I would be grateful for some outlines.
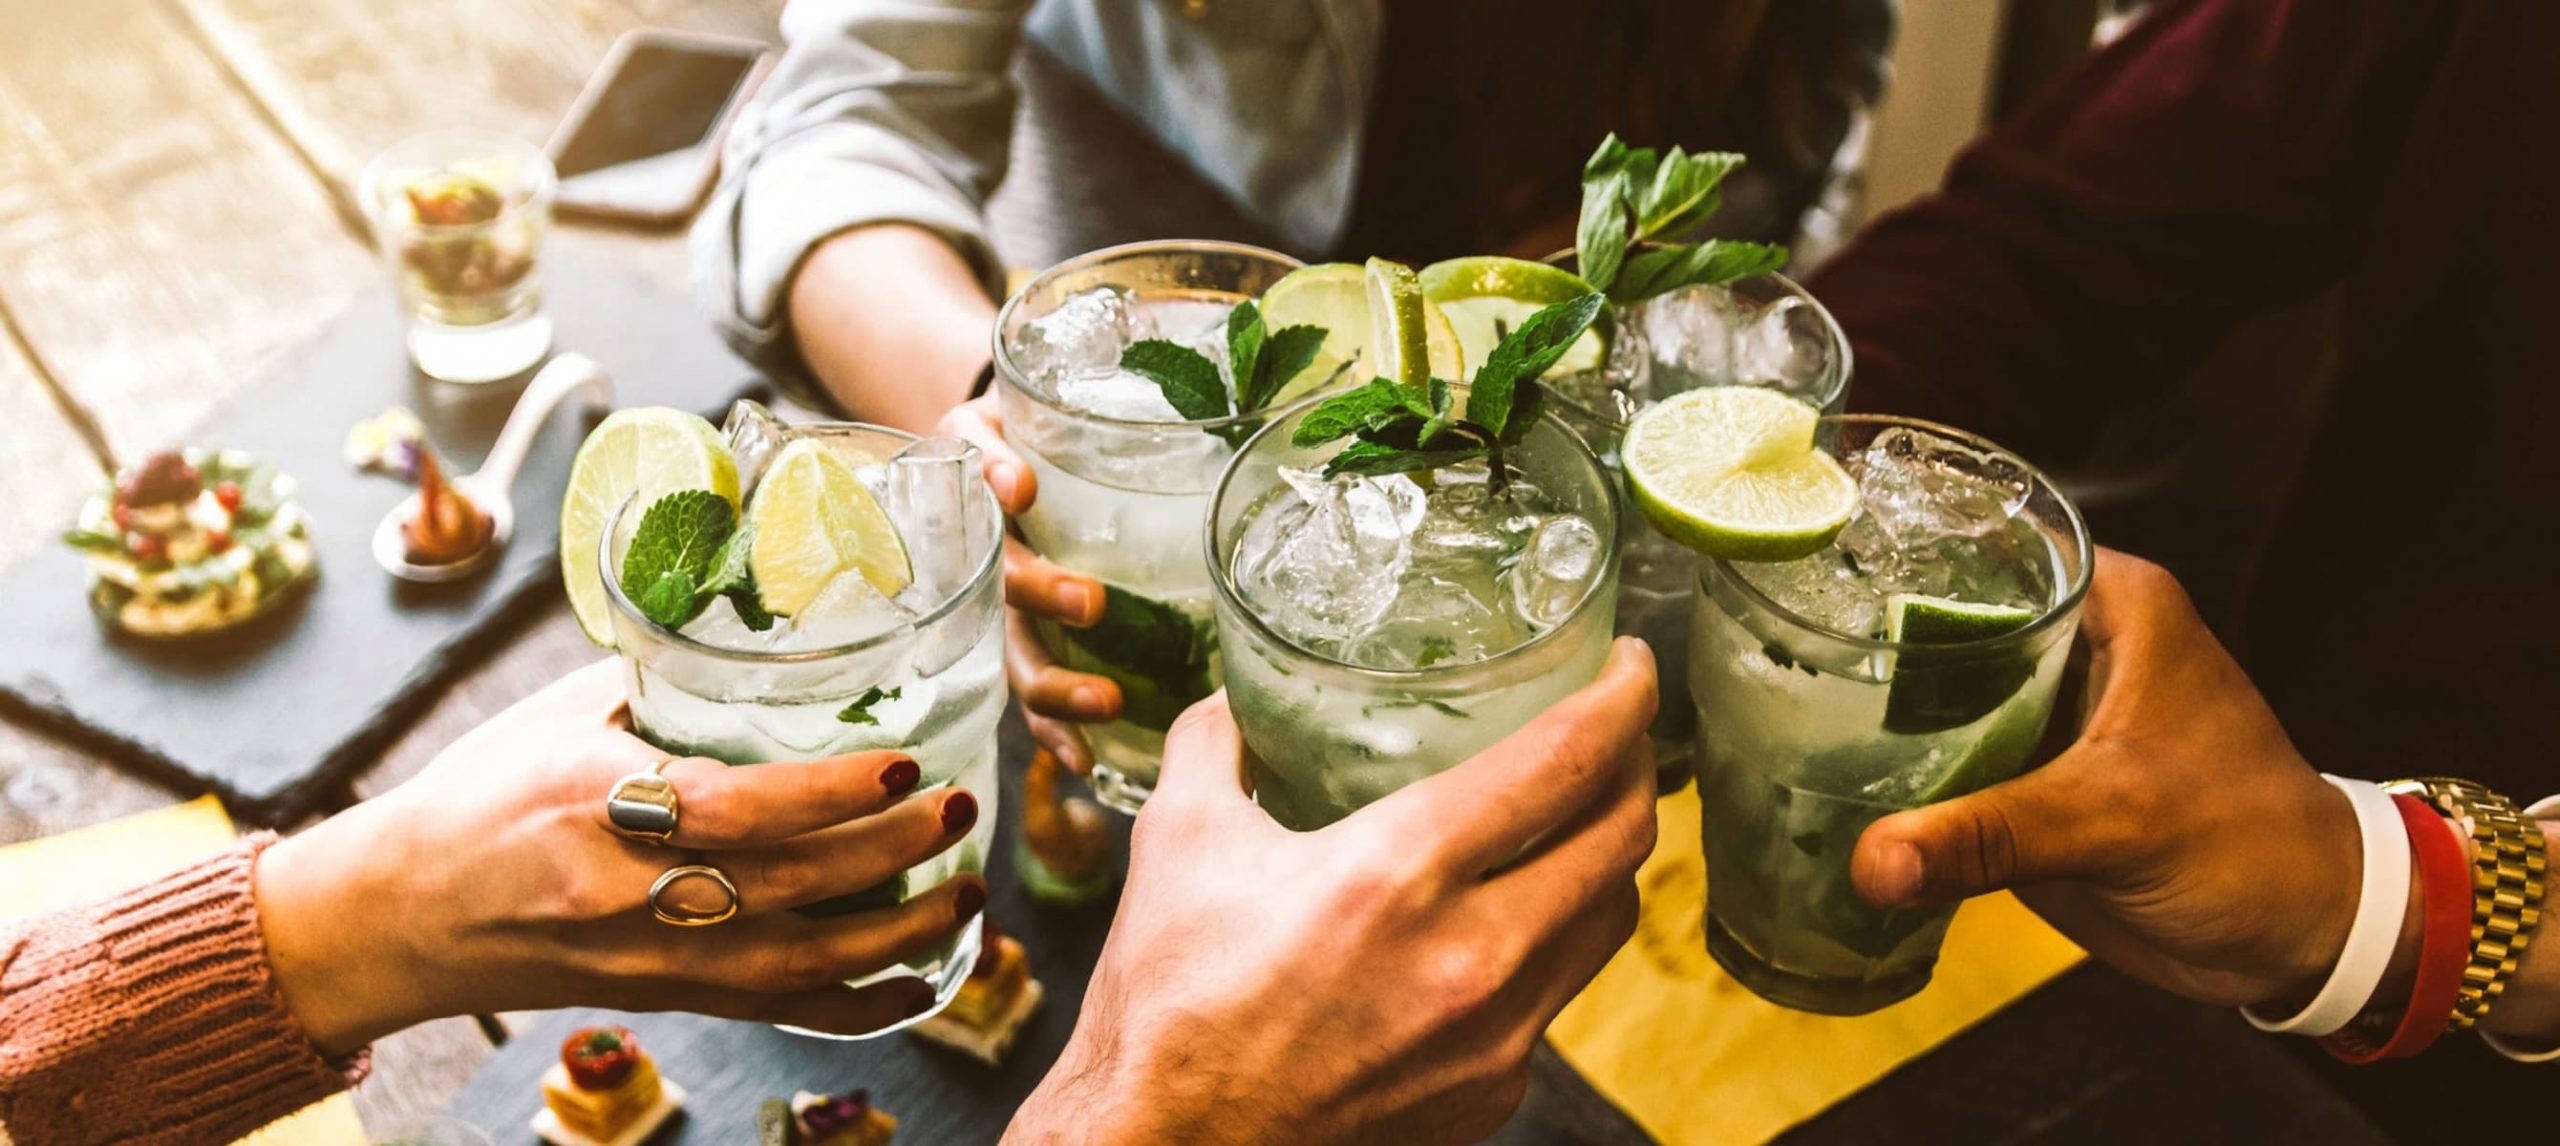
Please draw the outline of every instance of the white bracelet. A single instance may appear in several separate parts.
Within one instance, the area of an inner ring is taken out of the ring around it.
[[[2497,1053],[2511,1060],[2524,1063],[2542,1063],[2560,1061],[2560,1045],[2540,1049],[2530,1048],[2484,1030],[2481,1034],[2482,1041]],[[2538,820],[2545,817],[2560,816],[2560,794],[2542,799],[2522,811],[2527,820]]]
[[[2265,1019],[2248,1006],[2240,1008],[2243,1017],[2260,1031],[2322,1037],[2344,1028],[2363,1010],[2378,987],[2400,938],[2412,877],[2408,831],[2391,797],[2371,782],[2323,774],[2323,778],[2346,795],[2355,811],[2363,848],[2361,889],[2356,913],[2336,967],[2314,999],[2298,1013],[2280,1020]]]

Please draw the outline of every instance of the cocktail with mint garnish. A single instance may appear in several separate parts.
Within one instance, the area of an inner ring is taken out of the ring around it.
[[[1110,248],[1070,260],[1039,275],[1008,301],[998,319],[995,354],[1006,437],[1038,476],[1038,499],[1019,524],[1031,546],[1061,567],[1100,579],[1107,593],[1100,621],[1086,628],[1043,622],[1042,640],[1063,665],[1114,680],[1124,701],[1119,719],[1085,728],[1095,756],[1094,788],[1104,803],[1134,812],[1154,786],[1166,730],[1182,710],[1215,690],[1219,681],[1209,582],[1199,537],[1210,494],[1234,450],[1274,413],[1357,376],[1374,360],[1367,271],[1341,265],[1304,268],[1278,253],[1233,244],[1175,241]],[[1418,369],[1429,347],[1453,354],[1444,322],[1436,328],[1407,271],[1384,306],[1409,308],[1388,323],[1390,340],[1413,334],[1427,348],[1411,353]]]
[[[1258,802],[1280,823],[1312,830],[1488,747],[1597,675],[1610,643],[1618,517],[1610,479],[1588,449],[1544,408],[1536,375],[1572,345],[1599,311],[1600,296],[1588,294],[1532,313],[1491,350],[1469,387],[1432,377],[1412,386],[1385,378],[1282,416],[1247,445],[1219,485],[1207,539],[1216,579],[1220,649],[1231,704],[1249,749]]]
[[[1954,908],[1881,911],[1865,904],[1850,881],[1850,855],[1866,825],[1897,810],[1955,798],[2024,770],[2048,720],[2086,586],[2092,549],[2077,512],[2045,478],[2003,449],[1959,432],[1909,419],[1829,416],[1770,391],[1735,388],[1682,394],[1637,417],[1624,454],[1634,500],[1663,533],[1710,555],[1699,564],[1687,685],[1702,715],[1698,774],[1709,885],[1706,946],[1721,964],[1754,993],[1794,1008],[1836,1014],[1868,1013],[1925,988]]]
[[[996,820],[996,727],[1005,704],[1000,619],[1001,520],[970,446],[851,423],[781,428],[754,403],[739,403],[725,435],[693,415],[662,409],[619,411],[594,430],[579,452],[563,514],[563,575],[580,622],[597,643],[617,650],[628,673],[633,731],[668,752],[746,764],[894,748],[912,755],[923,773],[918,791],[960,784],[977,796],[982,810],[970,838],[885,884],[803,910],[828,914],[892,906],[983,865]],[[978,954],[979,926],[973,921],[952,946],[873,977],[918,974],[947,1002]]]

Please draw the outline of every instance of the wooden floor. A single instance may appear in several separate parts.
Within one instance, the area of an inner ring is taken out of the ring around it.
[[[781,0],[446,0],[417,5],[354,0],[0,0],[0,565],[51,542],[115,459],[182,442],[278,355],[304,340],[382,274],[354,219],[347,187],[364,160],[388,143],[422,129],[467,125],[543,140],[617,35],[643,24],[771,37]],[[182,795],[127,777],[90,752],[0,720],[0,843],[15,842],[173,803]],[[373,795],[406,779],[460,732],[596,654],[558,608],[456,684],[346,797]],[[452,1018],[408,1031],[376,1047],[374,1077],[356,1095],[367,1119],[442,1108],[491,1047],[473,1020]],[[682,235],[588,228],[564,221],[554,241],[607,257],[675,286],[685,277]]]

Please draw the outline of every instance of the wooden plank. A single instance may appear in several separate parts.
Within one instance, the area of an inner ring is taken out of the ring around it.
[[[81,502],[104,483],[105,471],[74,430],[31,364],[4,338],[0,338],[0,425],[6,425],[6,448],[0,450],[0,510],[0,567],[43,547],[69,525]],[[62,607],[76,607],[77,588],[66,586]]]
[[[380,1039],[372,1045],[373,1074],[352,1093],[359,1115],[371,1136],[380,1141],[406,1123],[441,1113],[461,1091],[465,1083],[496,1050],[471,1018],[457,1017],[431,1021]],[[493,1136],[503,1142],[516,1141],[509,1127],[492,1127]]]
[[[303,337],[378,273],[370,256],[341,233],[314,182],[166,7],[143,0],[0,6],[0,276],[27,339],[42,351],[68,390],[97,416],[119,455],[171,442],[232,394],[268,357]]]
[[[0,721],[0,846],[31,840],[178,803],[180,796],[164,788],[114,770],[93,753],[8,721]]]

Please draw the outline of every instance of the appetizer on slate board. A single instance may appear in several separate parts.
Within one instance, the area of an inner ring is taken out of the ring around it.
[[[630,1030],[617,1026],[580,1029],[563,1042],[560,1059],[542,1077],[545,1107],[532,1120],[536,1133],[555,1146],[630,1146],[646,1139],[678,1109],[684,1097],[682,1089],[664,1078]]]
[[[64,540],[87,557],[90,605],[103,624],[146,638],[180,638],[227,630],[268,612],[316,577],[317,561],[292,479],[243,451],[192,449],[154,453],[118,475],[110,491],[89,500]]]
[[[1037,1010],[1045,995],[1042,985],[1030,975],[1026,950],[1018,940],[999,931],[992,917],[987,918],[980,956],[954,998],[942,1011],[916,1024],[910,1031],[923,1039],[963,1052],[991,1066],[997,1065],[1031,1015]]]

